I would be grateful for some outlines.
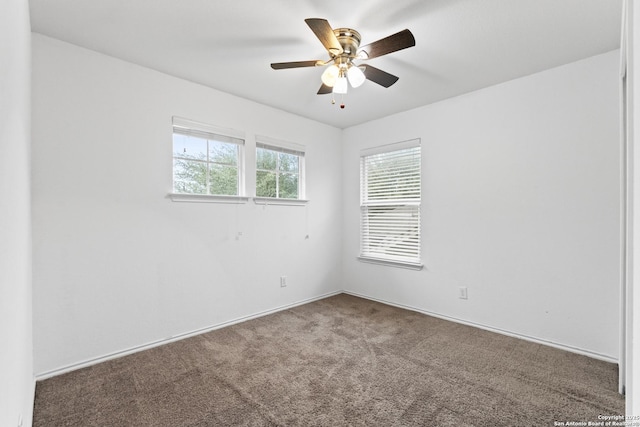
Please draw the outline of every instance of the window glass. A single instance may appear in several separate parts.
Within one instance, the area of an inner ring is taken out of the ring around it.
[[[301,199],[301,171],[304,158],[304,152],[295,152],[278,147],[262,144],[258,144],[256,151],[256,197],[264,197],[290,199]]]
[[[196,129],[190,129],[183,126],[174,126],[173,141],[173,192],[178,193],[214,195],[241,195],[241,181],[240,158],[244,141],[240,139],[215,134]]]
[[[277,197],[277,177],[275,172],[257,170],[256,175],[256,196],[261,197]]]
[[[206,163],[200,162],[190,161],[178,158],[174,158],[174,165],[173,170],[174,174],[173,178],[174,184],[174,192],[180,193],[203,194],[207,194]]]

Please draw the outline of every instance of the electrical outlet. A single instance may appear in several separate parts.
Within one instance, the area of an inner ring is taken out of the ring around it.
[[[285,276],[281,276],[280,279],[280,286],[282,287],[286,287],[287,285],[287,277]]]
[[[467,288],[468,287],[459,287],[459,298],[462,299],[468,299]]]

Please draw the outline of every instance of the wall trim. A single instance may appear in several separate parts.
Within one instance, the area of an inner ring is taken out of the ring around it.
[[[610,356],[580,348],[566,345],[555,342],[517,333],[510,331],[485,325],[480,323],[464,320],[456,317],[445,315],[411,306],[392,302],[385,300],[350,291],[344,289],[343,293],[362,298],[388,305],[413,311],[430,316],[457,323],[520,339],[531,342],[548,346],[589,357],[611,363],[618,364],[618,359]]]
[[[273,308],[248,315],[239,317],[212,325],[194,330],[178,334],[167,338],[161,339],[107,354],[40,373],[35,375],[35,382],[43,380],[114,359],[174,342],[243,322],[262,317],[312,302],[320,300],[343,293],[343,290],[338,290]]]

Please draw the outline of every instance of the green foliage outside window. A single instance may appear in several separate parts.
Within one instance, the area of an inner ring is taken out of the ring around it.
[[[239,195],[239,144],[231,142],[226,142],[227,137],[221,137],[217,139],[178,133],[173,133],[173,170],[174,192],[178,193],[210,195]],[[300,155],[284,152],[274,149],[258,147],[256,151],[256,196],[289,199],[299,199]]]
[[[270,150],[265,148],[257,148],[256,155],[256,196],[261,197],[266,197],[295,199],[299,198],[299,156],[292,154]]]
[[[178,134],[174,134],[174,191],[178,193],[220,195],[238,195],[238,151],[239,147],[237,144],[211,140]]]

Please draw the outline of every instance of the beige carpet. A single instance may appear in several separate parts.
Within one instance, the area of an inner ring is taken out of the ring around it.
[[[624,414],[624,399],[616,392],[617,366],[604,362],[343,294],[38,382],[36,389],[34,426],[435,426],[553,426],[555,421],[598,421],[598,415]]]

